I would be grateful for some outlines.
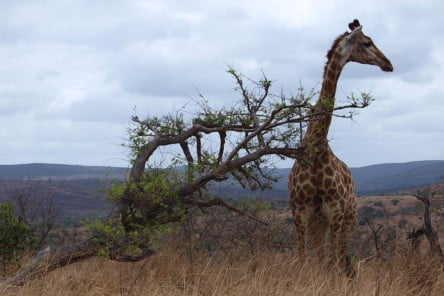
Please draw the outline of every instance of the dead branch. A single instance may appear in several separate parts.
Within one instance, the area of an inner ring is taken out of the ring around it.
[[[31,261],[29,265],[19,272],[14,276],[6,281],[5,284],[10,285],[21,285],[28,279],[41,276],[47,273],[47,272],[74,262],[94,256],[99,248],[99,246],[95,244],[90,240],[85,241],[85,242],[63,246],[57,249],[51,249],[49,246],[37,253]]]
[[[51,181],[43,181],[30,179],[26,181],[25,186],[10,185],[5,188],[5,193],[10,203],[12,203],[17,211],[18,216],[28,225],[32,225],[36,230],[36,244],[37,248],[41,248],[46,242],[50,232],[55,226],[58,214],[57,207],[55,203],[55,197],[52,186]]]
[[[413,195],[419,200],[423,202],[424,206],[424,231],[427,238],[429,242],[432,253],[438,256],[444,261],[444,255],[440,245],[438,235],[436,231],[434,230],[431,219],[431,199],[429,195],[424,196],[417,194]]]
[[[25,280],[25,278],[29,278],[34,275],[36,275],[40,270],[40,273],[43,268],[42,266],[44,261],[48,260],[50,252],[50,248],[49,246],[37,253],[31,261],[26,268],[20,271],[14,276],[10,278],[3,283],[6,285],[18,285],[22,284]]]
[[[58,248],[51,249],[49,246],[38,252],[27,266],[15,275],[4,282],[5,285],[14,286],[21,285],[30,279],[41,277],[51,271],[64,266],[87,259],[96,255],[98,250],[104,247],[104,245],[98,242],[95,237],[79,243],[67,245],[63,245]],[[116,253],[110,254],[109,259],[122,262],[132,262],[142,260],[156,253],[151,249],[144,250],[138,255],[133,256]]]
[[[370,229],[372,233],[375,247],[378,257],[382,258],[379,242],[379,236],[378,234],[381,229],[382,229],[382,225],[378,225],[378,227],[376,228],[372,221],[369,220],[368,217],[363,218]]]
[[[226,202],[219,198],[214,198],[210,200],[206,201],[202,201],[191,198],[187,201],[191,204],[200,208],[206,208],[210,207],[217,206],[223,207],[229,210],[239,214],[247,217],[260,223],[264,225],[268,225],[269,224],[259,219],[253,215],[238,208]]]

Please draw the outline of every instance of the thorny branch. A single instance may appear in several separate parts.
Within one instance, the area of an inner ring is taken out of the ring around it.
[[[128,188],[118,202],[120,215],[125,225],[137,220],[142,221],[139,209],[141,207],[140,196],[144,196],[143,206],[149,205],[161,212],[168,211],[167,207],[153,206],[148,200],[154,198],[141,189],[144,177],[149,174],[150,160],[161,147],[169,147],[179,144],[183,155],[175,157],[186,167],[187,176],[186,181],[175,187],[169,196],[163,198],[162,203],[171,205],[180,201],[186,205],[203,206],[203,202],[196,202],[202,191],[212,182],[220,182],[228,179],[236,181],[242,186],[253,190],[270,188],[275,179],[272,175],[272,171],[268,156],[275,156],[303,160],[307,149],[300,146],[301,135],[306,124],[326,112],[325,110],[316,110],[310,102],[315,93],[311,91],[307,95],[301,86],[296,96],[288,97],[270,95],[271,82],[264,74],[262,79],[253,83],[254,88],[249,90],[244,81],[244,76],[231,68],[227,71],[235,80],[241,99],[234,107],[212,108],[201,95],[200,110],[187,125],[181,113],[167,115],[161,118],[153,117],[142,120],[136,116],[132,117],[136,127],[129,130],[130,134],[129,148],[134,152],[133,165],[127,182]],[[349,104],[333,107],[332,112],[348,109],[365,108],[371,101],[371,96],[362,93],[360,98],[353,96],[349,97]],[[219,202],[211,204],[234,210],[228,204]],[[209,138],[213,143],[218,137],[219,143],[208,146]],[[352,118],[353,112],[347,115],[336,115],[345,118]]]

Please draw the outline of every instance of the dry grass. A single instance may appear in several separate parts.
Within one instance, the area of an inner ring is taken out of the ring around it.
[[[394,205],[389,197],[377,197],[359,200],[361,206],[375,206],[376,202],[383,203],[389,217],[375,218],[375,225],[382,224],[386,228],[396,226],[401,218],[413,223],[404,229],[394,227],[396,237],[384,246],[384,260],[373,257],[361,259],[369,254],[375,254],[374,245],[367,226],[357,226],[351,246],[359,258],[355,264],[356,275],[352,280],[342,272],[330,269],[320,262],[302,262],[290,248],[277,249],[264,242],[269,242],[271,236],[283,236],[282,240],[289,240],[294,247],[294,241],[291,234],[294,229],[293,225],[285,222],[289,215],[289,212],[274,212],[271,228],[252,227],[247,220],[240,219],[232,226],[223,216],[221,220],[209,220],[189,226],[192,233],[200,233],[199,238],[192,236],[187,238],[180,235],[170,237],[163,242],[162,252],[148,259],[135,263],[120,263],[97,257],[58,269],[41,278],[28,281],[23,287],[0,287],[0,295],[8,296],[61,295],[315,295],[444,295],[444,267],[427,256],[428,244],[424,241],[419,252],[413,254],[404,234],[412,225],[421,225],[421,212],[402,214],[399,209],[413,208],[419,203],[410,196],[398,197],[400,204]],[[198,231],[200,226],[214,225],[216,227],[207,229],[206,235]],[[205,248],[203,242],[211,239],[212,244],[211,251]],[[241,239],[250,239],[255,243],[250,246]],[[381,242],[387,237],[381,230],[380,236]],[[225,247],[214,252],[214,245]],[[224,240],[217,237],[218,233],[223,234]]]
[[[321,264],[302,263],[298,258],[288,254],[265,252],[255,257],[244,256],[245,252],[240,250],[216,259],[195,252],[192,257],[174,247],[172,247],[157,255],[137,263],[119,263],[100,258],[94,258],[62,268],[48,274],[42,278],[27,282],[24,287],[0,288],[0,294],[5,296],[20,295],[24,296],[37,295],[442,295],[444,288],[444,271],[429,259],[424,260],[410,256],[399,256],[383,263],[373,259],[362,261],[356,266],[357,274],[354,279],[349,279],[341,272],[329,270]]]

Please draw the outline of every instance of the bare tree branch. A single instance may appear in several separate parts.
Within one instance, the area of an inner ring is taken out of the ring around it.
[[[413,195],[419,200],[423,202],[424,206],[424,231],[427,238],[429,242],[432,253],[436,254],[437,255],[442,259],[440,260],[444,260],[444,255],[440,245],[439,242],[438,234],[437,233],[434,229],[431,220],[431,200],[429,195],[422,196],[422,195],[417,194]]]
[[[219,151],[217,159],[217,164],[220,164],[222,160],[224,152],[226,136],[227,136],[226,133],[227,132],[221,131],[219,133],[220,140],[220,144]]]
[[[206,208],[215,206],[219,206],[227,209],[234,212],[247,217],[256,221],[264,225],[268,225],[267,223],[261,220],[247,212],[244,211],[226,202],[221,199],[216,197],[209,200],[204,201],[195,199],[193,198],[187,198],[188,203],[192,205],[196,206],[200,208]]]

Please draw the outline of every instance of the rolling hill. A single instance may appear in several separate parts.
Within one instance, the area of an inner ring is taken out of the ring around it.
[[[398,191],[402,189],[444,182],[444,160],[428,160],[426,161],[420,161],[401,163],[395,163],[379,164],[355,168],[351,168],[352,173],[356,184],[356,190],[359,195],[373,195],[390,193]],[[7,165],[0,165],[0,180],[23,180],[27,179],[46,180],[67,180],[98,179],[102,180],[111,179],[118,179],[123,180],[128,173],[129,169],[120,167],[87,166],[56,164],[43,164],[35,163],[33,164]],[[287,178],[291,168],[276,169],[275,175],[279,178],[272,192],[278,193],[287,192]],[[227,184],[223,184],[220,186],[216,186],[215,190],[238,190],[239,187]]]
[[[393,163],[379,164],[354,168],[350,168],[355,181],[357,195],[375,195],[386,194],[396,192],[402,189],[444,182],[444,160],[431,160],[429,161],[420,161],[401,163]],[[283,170],[284,176],[288,175],[290,169]],[[287,186],[285,180],[285,187]]]
[[[51,179],[55,180],[66,179],[95,179],[114,178],[123,179],[129,169],[125,168],[117,167],[93,166],[69,165],[59,164],[30,163],[32,164],[4,165],[0,165],[0,180],[20,180],[32,178],[35,179]]]
[[[123,180],[128,172],[128,168],[51,164],[23,164],[19,165],[0,165],[0,201],[7,199],[8,192],[5,188],[16,188],[29,186],[30,180],[42,184],[47,180],[51,180],[51,184],[55,197],[56,204],[61,208],[62,215],[66,217],[79,217],[89,212],[103,212],[107,207],[105,201],[105,192],[110,180],[115,179]],[[350,169],[355,179],[357,195],[362,196],[386,194],[402,191],[409,188],[444,182],[444,160],[431,160],[401,163],[380,164]],[[270,200],[288,200],[287,180],[290,168],[277,169],[275,173],[279,180],[274,186],[273,190],[259,193],[266,198]],[[211,187],[212,191],[224,197],[238,199],[256,196],[256,194],[237,186],[226,182],[221,184],[216,184]]]

